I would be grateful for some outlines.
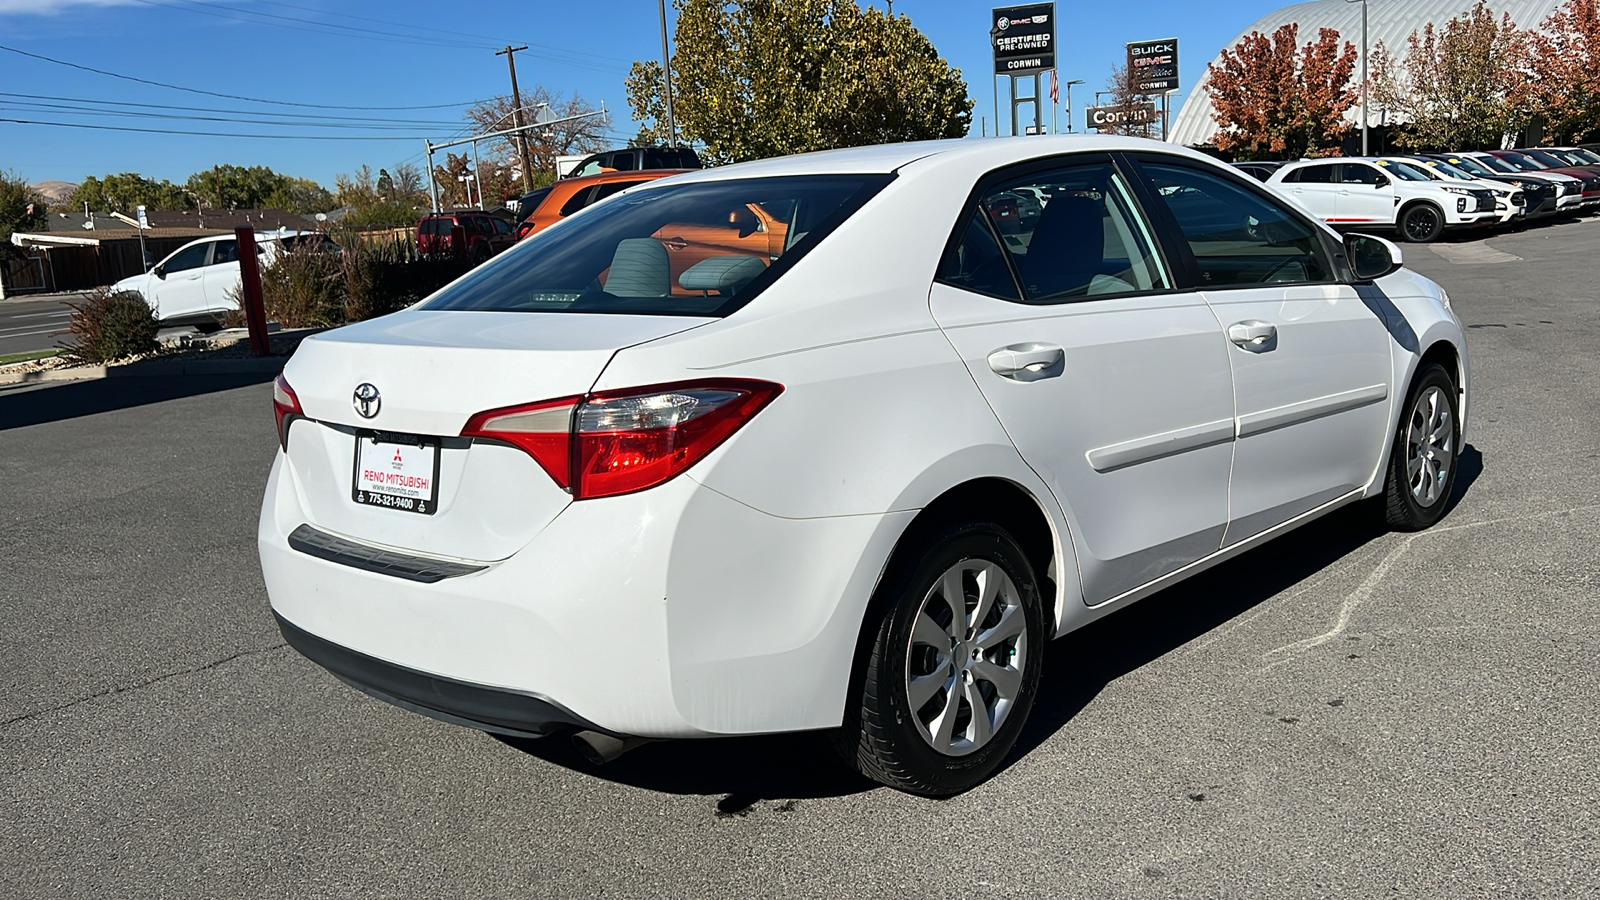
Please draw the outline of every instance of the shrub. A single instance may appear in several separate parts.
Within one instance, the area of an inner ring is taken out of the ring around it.
[[[69,304],[73,310],[68,326],[71,336],[63,347],[71,361],[83,364],[100,365],[133,355],[152,352],[158,349],[156,338],[159,323],[153,311],[138,293],[99,290],[79,304]]]
[[[301,241],[279,249],[272,264],[261,266],[262,295],[266,318],[287,328],[326,327],[342,324],[344,319],[344,287],[339,254],[323,251],[320,241]]]

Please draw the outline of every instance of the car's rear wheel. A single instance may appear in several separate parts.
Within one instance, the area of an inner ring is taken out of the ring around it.
[[[1004,528],[979,522],[946,529],[929,542],[919,558],[880,588],[889,591],[887,608],[876,627],[861,682],[840,739],[846,757],[862,774],[892,787],[923,796],[949,796],[974,786],[996,771],[1012,749],[1030,711],[1039,681],[1045,624],[1035,576],[1026,556]]]
[[[1399,222],[1400,232],[1408,242],[1425,243],[1434,241],[1442,234],[1445,222],[1443,212],[1431,203],[1417,203],[1405,209]]]
[[[1387,524],[1396,530],[1415,531],[1430,527],[1443,516],[1452,492],[1460,451],[1460,429],[1457,409],[1458,395],[1453,381],[1442,366],[1430,364],[1418,372],[1400,418],[1391,454],[1385,489],[1385,516]]]

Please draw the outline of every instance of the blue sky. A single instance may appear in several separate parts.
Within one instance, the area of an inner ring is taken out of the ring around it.
[[[300,136],[290,140],[144,134],[0,122],[0,166],[32,180],[79,181],[85,174],[131,171],[176,181],[212,164],[264,165],[331,186],[337,172],[421,160],[423,136],[439,139],[462,133],[461,104],[510,90],[505,60],[492,52],[507,43],[531,45],[517,56],[519,82],[579,95],[610,108],[619,145],[636,131],[627,109],[622,81],[632,60],[660,57],[656,0],[621,0],[601,5],[528,1],[503,4],[297,0],[267,5],[238,0],[0,0],[0,46],[142,79],[238,97],[278,101],[272,105],[200,94],[113,78],[0,50],[0,118],[141,128]],[[1126,41],[1179,37],[1184,85],[1174,111],[1222,45],[1284,0],[1200,4],[1187,0],[1144,0],[1138,3],[1057,2],[1060,79],[1085,79],[1072,95],[1079,112],[1121,57]],[[962,69],[975,100],[974,133],[982,116],[993,121],[988,3],[897,0],[894,12],[908,15],[952,64]],[[292,129],[238,121],[247,114],[262,123],[300,115],[328,117]],[[60,109],[100,100],[104,110],[138,116],[92,115]],[[306,140],[311,134],[383,137],[397,140]],[[220,119],[176,120],[151,116],[182,115]],[[1002,119],[1006,116],[1005,83],[1000,80]]]

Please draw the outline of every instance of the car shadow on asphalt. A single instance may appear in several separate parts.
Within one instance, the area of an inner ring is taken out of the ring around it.
[[[1331,565],[1382,535],[1380,513],[1370,501],[1348,506],[1046,645],[1042,689],[1018,742],[1002,771],[1047,741],[1113,681],[1206,634]],[[761,802],[828,798],[869,791],[881,786],[846,769],[833,753],[828,733],[811,732],[722,739],[666,741],[647,744],[601,767],[587,761],[564,734],[542,739],[493,737],[508,746],[579,773],[651,791],[688,795],[724,795],[715,807],[717,816],[741,816]],[[1450,502],[1453,509],[1483,471],[1482,455],[1470,444],[1463,449]]]
[[[0,431],[31,426],[228,390],[273,381],[273,373],[121,377],[30,385],[0,386]]]

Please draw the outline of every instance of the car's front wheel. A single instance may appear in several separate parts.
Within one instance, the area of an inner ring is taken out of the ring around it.
[[[928,543],[919,558],[883,583],[890,603],[876,627],[854,709],[850,710],[840,741],[846,757],[863,775],[893,787],[924,796],[947,796],[971,788],[997,770],[1017,740],[1037,692],[1046,627],[1035,575],[1024,553],[1004,529],[989,523],[974,523],[947,528]]]
[[[1407,208],[1403,213],[1399,222],[1400,232],[1407,241],[1419,243],[1431,242],[1437,239],[1444,230],[1445,220],[1443,212],[1431,203],[1419,202]]]
[[[1387,524],[1396,530],[1413,531],[1424,529],[1436,523],[1444,514],[1453,488],[1460,451],[1460,427],[1458,415],[1458,395],[1453,381],[1442,366],[1430,363],[1417,373],[1398,424],[1386,479],[1385,495],[1385,516]]]

